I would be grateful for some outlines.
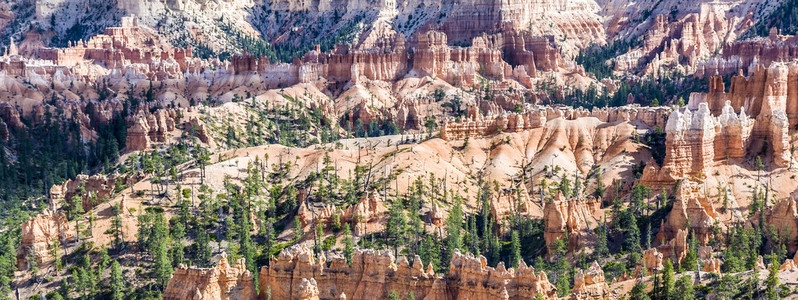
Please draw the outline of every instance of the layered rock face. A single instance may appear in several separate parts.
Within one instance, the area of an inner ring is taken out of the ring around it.
[[[377,225],[380,216],[386,209],[383,201],[379,201],[374,195],[364,196],[357,204],[344,209],[336,209],[334,205],[327,204],[321,207],[308,207],[307,201],[303,201],[304,196],[301,192],[299,202],[301,203],[297,213],[297,216],[304,226],[315,223],[327,225],[333,223],[335,218],[339,218],[339,222],[344,222],[353,224],[353,233],[358,236],[365,234],[370,231],[369,228]]]
[[[604,29],[596,13],[599,8],[595,1],[591,0],[566,1],[560,0],[548,0],[532,2],[481,0],[479,1],[466,1],[455,4],[441,26],[441,30],[452,36],[454,41],[467,41],[472,37],[484,32],[494,32],[501,29],[505,30],[514,29],[531,29],[535,34],[546,35],[567,36],[572,39],[573,46],[583,47],[595,43],[604,43]]]
[[[763,145],[763,141],[768,141],[767,149],[772,156],[773,162],[780,167],[786,167],[792,158],[789,149],[789,139],[790,129],[798,125],[798,63],[773,63],[766,68],[760,66],[756,67],[748,78],[741,76],[733,76],[728,92],[725,92],[725,87],[721,78],[712,78],[709,93],[691,95],[691,102],[700,103],[707,103],[710,110],[714,116],[727,115],[732,111],[740,111],[739,117],[741,128],[747,131],[749,125],[743,116],[744,112],[754,120],[750,134],[751,141],[742,140],[745,151],[759,151],[758,147]],[[737,140],[732,139],[733,146],[737,148],[741,145]],[[730,153],[739,157],[742,153]],[[718,120],[729,120],[720,116]],[[739,148],[730,150],[740,152]],[[731,105],[731,109],[724,108]]]
[[[651,248],[644,251],[641,263],[636,266],[635,272],[635,276],[639,276],[644,266],[646,269],[646,274],[654,274],[661,271],[664,267],[663,254],[658,251],[657,248]]]
[[[662,253],[663,259],[669,259],[676,264],[681,263],[688,251],[689,246],[687,240],[687,236],[688,234],[686,229],[678,229],[675,234],[675,238],[668,240],[663,244],[657,247],[658,251]],[[658,236],[658,241],[662,241],[659,238],[659,233]]]
[[[620,72],[635,71],[657,77],[660,70],[667,70],[676,67],[688,73],[698,70],[703,73],[706,66],[703,61],[712,56],[727,43],[733,42],[753,24],[752,17],[758,13],[763,3],[759,0],[750,0],[738,3],[715,1],[689,1],[667,0],[659,1],[652,7],[637,3],[633,5],[627,0],[599,0],[606,16],[605,23],[609,35],[627,39],[642,35],[642,42],[638,45],[633,44],[629,51],[615,59],[615,70]]]
[[[551,284],[543,271],[538,272],[532,267],[528,267],[522,259],[517,270],[507,269],[501,261],[495,269],[487,265],[487,260],[484,256],[475,257],[470,254],[462,255],[456,250],[452,258],[449,273],[445,276],[447,289],[452,292],[451,297],[439,298],[431,298],[433,299],[526,299],[533,298],[539,294],[546,299],[556,299],[556,288]]]
[[[775,62],[789,62],[798,57],[798,38],[793,35],[780,35],[774,27],[768,37],[760,37],[742,40],[732,41],[725,44],[721,55],[706,61],[699,64],[695,74],[698,76],[718,76],[735,74],[741,71],[749,72],[753,72],[757,66],[768,66]]]
[[[589,199],[576,198],[565,200],[559,193],[554,201],[546,203],[544,207],[544,217],[545,225],[544,238],[550,254],[553,253],[553,244],[558,240],[568,235],[567,247],[569,252],[584,246],[585,241],[583,239],[592,232],[591,227],[596,221],[593,215],[600,207],[601,201],[593,198]]]
[[[718,220],[718,214],[713,207],[712,203],[701,189],[699,184],[695,182],[685,180],[679,185],[679,189],[676,194],[676,198],[673,203],[673,207],[666,220],[663,220],[659,232],[656,237],[657,241],[669,241],[677,236],[680,230],[686,230],[695,236],[696,240],[702,245],[706,245],[713,235],[716,220]]]
[[[498,220],[500,222],[511,216],[529,216],[532,211],[533,204],[528,192],[528,191],[524,185],[520,185],[518,189],[514,191],[504,191],[493,195],[490,200],[490,213],[494,220]]]
[[[141,111],[131,118],[134,120],[132,125],[128,128],[126,138],[126,149],[129,151],[136,151],[149,149],[153,142],[164,142],[168,133],[176,129],[176,120],[180,114],[177,110],[164,110],[160,109],[151,114]],[[200,140],[205,135],[205,140],[202,142],[207,142],[208,138],[206,133],[204,133],[204,125],[198,120],[194,123],[200,131]]]
[[[688,106],[670,114],[666,128],[666,155],[661,171],[654,167],[644,176],[644,183],[671,182],[689,175],[706,174],[713,161],[739,161],[750,155],[757,155],[765,149],[775,167],[788,167],[793,159],[790,150],[790,137],[791,129],[798,125],[798,63],[774,63],[768,68],[756,67],[752,75],[747,78],[741,75],[732,78],[731,85],[727,93],[722,79],[718,77],[710,79],[710,89],[708,93],[695,93],[691,95]]]
[[[703,246],[698,249],[698,256],[703,266],[702,269],[703,272],[707,272],[720,274],[721,272],[722,261],[720,259],[713,257],[713,251],[712,247],[708,246]]]
[[[706,174],[715,161],[722,160],[739,160],[745,157],[749,148],[755,123],[746,113],[744,109],[736,114],[728,101],[724,107],[722,114],[717,117],[713,116],[707,102],[699,102],[698,98],[691,98],[691,103],[686,107],[672,112],[665,127],[666,137],[666,153],[661,170],[652,164],[644,172],[642,183],[653,186],[661,186],[666,183],[674,183],[676,179],[684,178],[688,175]]]
[[[53,212],[46,208],[41,214],[23,223],[21,227],[22,237],[21,243],[17,251],[17,267],[21,269],[27,269],[29,266],[29,259],[34,259],[37,264],[41,266],[51,263],[54,259],[52,249],[59,243],[64,243],[74,238],[75,231],[70,226],[65,215],[60,212]],[[56,255],[63,255],[63,253],[59,253]]]
[[[798,191],[791,193],[791,196],[777,201],[767,212],[765,217],[765,221],[768,226],[772,226],[776,231],[788,241],[787,246],[789,253],[798,250],[798,241],[795,240],[798,238],[798,202]]]
[[[517,132],[537,128],[544,127],[547,121],[558,118],[570,120],[586,117],[594,117],[603,122],[628,122],[651,128],[665,127],[671,109],[667,107],[641,107],[637,105],[630,105],[619,107],[586,109],[566,107],[532,106],[526,105],[523,113],[507,113],[482,115],[476,107],[470,107],[466,118],[459,122],[449,119],[441,126],[441,138],[448,140],[455,140],[467,137],[480,137],[487,136],[501,132]]]
[[[259,277],[260,291],[271,291],[272,299],[303,299],[304,289],[300,287],[303,280],[314,279],[321,298],[337,299],[344,293],[347,299],[375,299],[386,298],[391,289],[405,293],[412,291],[417,298],[422,299],[426,297],[435,300],[436,294],[443,295],[445,286],[429,267],[425,270],[419,258],[415,258],[412,267],[404,256],[396,262],[390,253],[382,253],[371,250],[358,251],[354,254],[352,264],[348,265],[343,257],[332,257],[328,265],[324,256],[316,257],[310,249],[300,246],[296,246],[282,251],[278,258],[272,260],[269,266],[262,267]],[[260,299],[266,300],[266,293],[261,293]]]
[[[348,265],[343,257],[332,257],[328,264],[325,257],[315,257],[310,249],[297,246],[285,250],[267,266],[262,267],[259,279],[262,299],[266,299],[266,291],[270,291],[273,299],[378,299],[386,298],[391,290],[398,292],[404,299],[411,290],[417,299],[491,299],[495,298],[516,299],[532,298],[539,293],[547,298],[555,298],[556,290],[548,281],[544,272],[536,273],[534,269],[523,265],[518,270],[506,269],[501,263],[496,269],[486,266],[486,258],[463,255],[456,251],[452,258],[449,273],[442,277],[435,275],[430,266],[426,270],[417,256],[411,265],[404,256],[395,261],[390,252],[381,253],[373,250],[359,250],[354,253],[352,265]]]
[[[163,294],[163,299],[171,300],[208,299],[229,300],[253,300],[257,299],[257,292],[254,285],[254,278],[252,273],[246,269],[246,265],[243,258],[238,260],[235,265],[230,266],[227,260],[227,255],[223,253],[221,258],[216,267],[210,268],[188,268],[184,265],[179,266],[175,271],[169,280]]]
[[[171,48],[168,44],[160,41],[160,37],[154,32],[145,27],[139,26],[137,17],[123,17],[121,27],[110,27],[106,29],[104,34],[95,36],[87,41],[77,41],[73,46],[70,42],[69,48],[42,48],[37,51],[39,58],[52,61],[57,65],[68,66],[73,66],[89,62],[100,63],[109,68],[121,68],[132,64],[147,65],[148,71],[160,79],[178,76],[187,70],[192,56],[192,48],[182,49]]]
[[[595,260],[587,271],[582,270],[578,270],[574,278],[574,287],[571,295],[571,299],[585,300],[600,299],[608,299],[610,295],[609,287],[606,282],[604,272],[599,264]]]
[[[68,180],[60,185],[53,185],[50,190],[50,207],[54,209],[58,208],[66,201],[77,195],[81,197],[84,211],[88,211],[103,201],[111,199],[115,186],[117,178],[114,176],[108,176],[100,174],[90,176],[81,174],[74,179]],[[86,193],[78,195],[78,189],[82,187]]]
[[[666,128],[666,155],[664,159],[662,172],[671,172],[671,177],[680,178],[687,174],[696,174],[709,168],[714,160],[714,143],[717,121],[711,116],[707,103],[701,103],[696,111],[685,109],[674,111],[669,118]]]

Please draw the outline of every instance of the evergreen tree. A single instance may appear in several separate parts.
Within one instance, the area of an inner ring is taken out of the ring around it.
[[[111,299],[116,300],[120,300],[124,298],[125,292],[125,286],[124,279],[122,275],[121,268],[118,262],[114,261],[111,266],[110,280],[111,294]]]
[[[389,245],[393,247],[395,256],[398,257],[398,247],[404,243],[404,233],[406,225],[406,221],[403,207],[401,201],[393,201],[389,210],[389,218],[385,225],[386,231],[386,236]]]
[[[769,272],[765,282],[766,287],[765,292],[766,298],[769,300],[775,300],[780,299],[779,292],[779,280],[778,276],[779,270],[779,265],[774,255],[770,261]]]
[[[692,281],[692,277],[685,275],[676,280],[673,292],[670,299],[677,300],[694,300],[695,298],[694,293],[694,289]]]
[[[298,216],[295,216],[293,224],[294,226],[293,232],[293,236],[294,242],[299,241],[304,235],[304,231],[302,227],[302,224]]]
[[[599,225],[595,230],[597,236],[595,249],[594,251],[594,255],[597,259],[601,259],[609,255],[609,251],[608,244],[606,227],[603,225]]]
[[[673,265],[670,260],[671,259],[666,259],[666,260],[662,274],[662,280],[661,278],[662,285],[660,291],[660,296],[664,299],[670,299],[674,291],[674,272]]]
[[[697,244],[694,233],[692,233],[689,240],[688,251],[679,267],[684,271],[693,271],[697,270],[698,266],[697,265],[698,261],[697,252]]]
[[[605,191],[605,187],[601,179],[601,174],[600,172],[596,174],[596,187],[594,193],[595,196],[598,197],[603,197]]]
[[[629,294],[629,298],[632,300],[646,300],[650,299],[646,292],[645,292],[647,285],[646,283],[641,281],[635,284]]]
[[[461,233],[462,227],[463,214],[461,202],[458,198],[455,205],[452,208],[446,222],[446,227],[447,235],[445,239],[445,244],[444,253],[440,256],[442,266],[448,266],[455,249],[460,249],[462,245]]]
[[[348,223],[344,225],[344,248],[343,253],[345,258],[347,262],[347,264],[351,264],[352,262],[354,251],[354,244],[352,239],[351,232],[349,228],[349,224]]]
[[[522,260],[521,252],[521,248],[519,236],[518,231],[513,230],[511,236],[511,248],[512,254],[511,252],[510,266],[517,268]]]
[[[168,229],[166,222],[162,213],[156,213],[154,219],[150,244],[152,246],[154,257],[153,275],[159,285],[164,288],[173,271],[172,265],[167,246],[168,244]]]
[[[388,298],[390,300],[401,300],[401,298],[395,290],[390,290]]]
[[[210,238],[208,234],[205,230],[200,230],[197,235],[197,238],[195,242],[195,248],[197,249],[197,253],[195,259],[196,264],[201,267],[209,267],[212,254],[210,246]]]
[[[571,196],[571,185],[570,180],[566,177],[568,176],[563,175],[560,182],[558,187],[562,194],[566,198]]]

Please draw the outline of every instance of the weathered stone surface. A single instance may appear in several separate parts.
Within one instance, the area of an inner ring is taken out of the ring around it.
[[[163,294],[163,299],[170,300],[209,299],[220,300],[257,299],[257,292],[254,285],[253,274],[247,269],[243,258],[238,260],[235,265],[230,266],[227,260],[227,255],[223,253],[221,259],[215,267],[211,268],[188,268],[184,265],[179,266],[169,280]]]
[[[701,245],[706,245],[712,237],[718,215],[711,202],[702,191],[700,185],[696,182],[684,180],[682,181],[676,194],[676,198],[673,203],[673,207],[666,220],[663,220],[659,232],[656,237],[657,241],[668,241],[675,237],[682,230],[687,230],[692,233]]]
[[[567,233],[568,239],[567,244],[568,252],[584,246],[585,238],[591,234],[591,225],[592,215],[600,205],[600,202],[593,199],[589,199],[577,198],[564,200],[558,193],[559,197],[555,197],[554,201],[546,203],[544,207],[544,219],[545,225],[544,238],[550,254],[553,253],[553,244],[559,239],[563,239]]]
[[[646,269],[646,274],[654,274],[663,270],[664,268],[664,259],[663,254],[658,251],[657,248],[651,248],[644,251],[641,263],[642,264],[638,264],[635,270],[636,277],[637,275],[638,277],[642,270],[643,264],[645,265]]]
[[[140,110],[133,118],[133,125],[128,128],[128,132],[126,138],[126,149],[129,151],[139,151],[149,149],[153,142],[165,142],[168,133],[175,130],[176,119],[178,115],[177,111],[173,110],[164,110],[160,109],[150,114]],[[202,141],[204,135],[205,140],[209,140],[204,128],[204,124],[200,124],[201,121],[197,120],[192,124],[196,124],[200,134],[199,136]]]
[[[98,174],[92,176],[80,174],[74,179],[68,180],[60,185],[53,185],[50,190],[50,196],[49,200],[51,209],[57,209],[75,196],[81,196],[84,211],[88,211],[103,201],[110,200],[113,194],[117,178],[113,175],[109,176]],[[81,187],[85,192],[79,193]]]
[[[492,113],[488,110],[488,115],[484,116],[479,112],[484,109],[469,106],[467,117],[459,122],[448,120],[441,126],[441,138],[448,140],[462,139],[466,137],[479,137],[491,135],[500,132],[516,132],[543,127],[549,120],[560,118],[571,120],[588,117],[594,117],[603,122],[611,123],[620,122],[628,122],[652,128],[660,127],[664,128],[668,119],[668,114],[672,110],[668,107],[641,107],[637,105],[630,105],[618,107],[595,108],[591,111],[582,108],[539,106],[532,106],[526,105],[522,113]]]
[[[798,269],[793,259],[786,259],[784,263],[780,266],[779,270],[782,271],[791,271],[797,269]]]
[[[578,270],[574,278],[574,287],[571,294],[571,299],[606,299],[610,297],[610,292],[604,274],[604,272],[599,264],[595,260],[587,271],[582,270]]]
[[[320,207],[314,207],[308,208],[306,201],[300,201],[300,205],[297,214],[304,227],[315,222],[317,224],[329,224],[333,223],[336,216],[341,223],[347,222],[353,225],[353,233],[359,236],[371,232],[378,221],[379,216],[386,211],[386,207],[382,201],[378,201],[374,194],[362,197],[358,203],[345,209],[338,209],[333,205],[327,204]]]
[[[78,41],[66,48],[45,48],[37,50],[38,58],[53,61],[56,65],[73,66],[89,62],[101,64],[109,68],[121,68],[133,64],[138,64],[147,68],[147,72],[154,78],[176,77],[188,70],[186,61],[191,59],[192,51],[191,45],[186,49],[173,48],[166,43],[161,41],[160,37],[152,31],[140,26],[136,17],[123,17],[121,26],[106,28],[105,33],[93,37],[87,41]]]
[[[716,258],[710,258],[706,260],[702,260],[703,265],[702,270],[703,272],[707,272],[720,274],[721,272],[721,268],[722,262],[720,259]]]
[[[309,248],[297,246],[285,250],[268,266],[262,267],[259,279],[261,291],[270,290],[273,299],[342,299],[385,299],[391,290],[397,291],[404,299],[411,290],[417,299],[491,299],[505,295],[511,299],[531,298],[540,293],[547,298],[554,298],[556,290],[548,281],[544,273],[536,273],[534,269],[523,264],[516,270],[507,270],[501,263],[497,269],[486,266],[486,258],[463,255],[456,251],[452,259],[449,273],[442,277],[435,275],[430,266],[426,270],[417,256],[411,265],[404,256],[395,261],[391,252],[381,252],[370,250],[356,250],[352,264],[348,265],[343,257],[332,256],[328,265],[324,256],[316,257]],[[265,293],[261,293],[261,299],[266,299]]]
[[[658,251],[662,253],[664,259],[669,259],[675,264],[681,263],[688,251],[687,235],[687,231],[683,229],[679,229],[676,233],[675,237],[663,244],[657,247]]]
[[[316,257],[310,249],[300,246],[295,246],[281,252],[279,256],[271,261],[270,265],[262,267],[259,277],[260,291],[271,290],[272,299],[302,299],[303,295],[307,295],[307,291],[301,288],[303,280],[314,279],[319,297],[327,299],[338,299],[342,293],[349,299],[377,299],[386,298],[390,290],[406,292],[413,291],[417,299],[436,299],[434,295],[444,293],[445,284],[439,283],[442,279],[436,276],[431,270],[425,271],[418,256],[412,266],[402,257],[396,262],[391,253],[368,250],[359,250],[354,253],[352,264],[348,265],[343,257],[331,256],[329,267],[324,256]],[[266,299],[265,293],[261,293],[260,299]]]
[[[798,201],[798,191],[792,193],[790,197],[778,200],[767,212],[765,218],[766,223],[769,227],[771,226],[779,235],[784,237],[788,241],[787,246],[787,251],[792,252],[798,250],[798,241],[795,240],[798,238],[798,204],[795,202]]]
[[[45,265],[50,264],[54,259],[52,251],[56,244],[63,244],[70,241],[74,238],[74,231],[67,220],[66,216],[60,212],[53,212],[46,208],[41,214],[23,223],[21,227],[21,242],[17,252],[17,267],[24,270],[29,267],[29,259],[34,259],[40,268]],[[56,255],[62,255],[65,253],[59,253]]]

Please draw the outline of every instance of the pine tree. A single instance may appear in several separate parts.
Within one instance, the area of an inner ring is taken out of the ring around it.
[[[567,177],[566,175],[562,175],[561,181],[559,185],[559,189],[566,198],[571,196],[571,185],[570,181]]]
[[[197,250],[195,261],[198,266],[203,267],[207,267],[210,265],[210,261],[212,254],[210,247],[210,238],[205,230],[200,230],[197,235],[197,239],[195,243]]]
[[[601,174],[600,172],[596,174],[596,188],[594,192],[595,196],[598,197],[603,197],[605,191],[605,187],[601,179]]]
[[[692,277],[688,276],[682,276],[677,280],[676,280],[674,288],[671,299],[678,300],[694,300],[695,298],[694,293],[694,289],[692,281]]]
[[[646,283],[641,281],[635,284],[629,294],[629,298],[632,300],[645,300],[650,299],[646,293],[645,291],[646,289],[647,284]]]
[[[666,259],[666,260],[662,274],[662,286],[660,292],[660,296],[665,299],[669,299],[674,291],[674,272],[673,265],[670,260],[671,259]]]
[[[344,225],[344,248],[343,253],[345,258],[347,262],[347,264],[351,264],[352,262],[354,251],[354,244],[352,239],[351,232],[349,228],[349,224],[348,223]]]
[[[775,300],[780,299],[779,294],[779,280],[778,276],[779,270],[779,265],[776,260],[775,255],[770,259],[769,273],[765,281],[766,288],[765,293],[768,300]]]
[[[395,290],[390,290],[389,296],[388,299],[391,300],[401,300],[400,296],[398,294]]]
[[[606,226],[600,225],[595,229],[597,238],[596,240],[596,244],[594,252],[596,258],[599,259],[606,257],[609,253],[608,243],[607,236],[607,231]]]
[[[698,257],[697,256],[697,245],[694,233],[692,232],[689,240],[688,251],[685,256],[685,257],[680,265],[680,269],[684,271],[693,271],[697,270]]]
[[[453,250],[462,248],[462,242],[461,235],[463,215],[462,206],[459,198],[457,199],[455,204],[452,208],[446,222],[446,227],[447,235],[445,241],[445,245],[444,252],[441,256],[441,264],[444,266],[448,266],[450,260],[455,251]]]
[[[125,294],[125,286],[124,279],[122,275],[121,268],[118,262],[114,261],[111,266],[110,282],[111,290],[111,298],[114,300],[122,300]]]
[[[153,222],[152,234],[150,243],[152,246],[154,253],[154,259],[153,274],[158,284],[164,288],[173,271],[171,260],[169,256],[167,245],[168,243],[168,229],[166,222],[162,213],[157,213]]]
[[[398,257],[398,248],[404,241],[404,231],[406,226],[406,222],[404,213],[404,209],[400,201],[393,201],[389,210],[389,218],[386,224],[386,237],[389,244],[393,247],[395,256]]]
[[[300,240],[304,234],[303,227],[302,229],[302,224],[298,216],[295,216],[294,221],[293,237],[295,242]]]
[[[512,255],[510,261],[510,265],[513,267],[517,268],[519,265],[521,260],[523,259],[521,255],[521,248],[519,236],[518,232],[515,230],[513,230],[511,236],[511,243]]]

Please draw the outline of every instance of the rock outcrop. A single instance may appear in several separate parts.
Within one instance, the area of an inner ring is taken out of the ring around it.
[[[74,237],[75,232],[70,225],[65,215],[60,212],[53,212],[46,208],[40,215],[30,219],[21,225],[21,242],[17,252],[17,267],[24,270],[30,266],[29,259],[34,259],[36,264],[40,267],[51,263],[54,259],[52,251],[57,244],[64,244],[71,241]],[[63,255],[63,253],[59,253],[56,255]]]
[[[585,238],[592,233],[591,226],[597,224],[593,215],[600,206],[600,202],[593,199],[587,199],[577,198],[565,200],[561,197],[555,197],[555,201],[547,202],[544,207],[544,219],[545,225],[544,238],[550,254],[553,253],[553,246],[557,239],[561,239],[568,235],[567,247],[568,252],[577,249],[585,245]]]
[[[715,210],[712,203],[701,189],[699,184],[695,182],[686,180],[681,182],[674,201],[672,209],[666,220],[662,221],[659,232],[656,238],[659,242],[669,241],[677,236],[679,231],[686,230],[695,236],[696,240],[702,245],[706,245],[713,236],[713,230],[717,225],[715,224],[718,219],[718,214]]]
[[[117,179],[114,175],[108,176],[100,174],[90,175],[92,176],[80,174],[75,179],[71,179],[59,185],[53,185],[50,190],[50,195],[49,200],[51,209],[57,209],[75,196],[81,197],[84,211],[88,211],[104,201],[110,200],[113,194]]]
[[[150,114],[140,111],[134,118],[133,125],[128,128],[126,138],[126,149],[129,151],[139,151],[149,149],[154,142],[163,142],[167,139],[167,134],[175,130],[179,113],[174,110],[159,110],[154,113]],[[197,127],[200,139],[202,140],[204,134],[205,143],[208,138],[203,125],[198,119],[194,123]]]
[[[220,260],[216,266],[212,268],[188,268],[184,265],[179,266],[169,280],[163,294],[163,299],[171,300],[207,299],[230,300],[252,300],[257,299],[257,292],[254,285],[254,278],[252,273],[246,269],[246,265],[243,258],[239,259],[234,266],[230,266],[227,260],[227,255],[223,253]]]
[[[55,65],[74,66],[90,62],[104,65],[109,68],[123,68],[127,66],[135,65],[147,67],[144,73],[150,73],[153,79],[160,79],[180,77],[182,73],[188,71],[189,62],[192,58],[192,49],[190,45],[187,49],[173,48],[161,40],[159,36],[149,28],[140,26],[137,17],[123,17],[121,27],[107,27],[104,34],[97,35],[86,41],[79,40],[65,48],[48,48],[38,49],[37,53],[39,58],[52,61]]]
[[[378,201],[376,197],[373,195],[363,196],[358,203],[345,209],[338,209],[333,205],[327,204],[320,207],[314,207],[308,208],[306,201],[300,201],[300,205],[297,214],[303,226],[314,223],[327,225],[334,222],[336,217],[341,224],[345,222],[353,225],[353,233],[358,236],[363,235],[369,232],[369,227],[375,226],[381,213],[386,211],[383,201]]]
[[[664,268],[664,258],[663,254],[658,251],[657,248],[651,248],[646,250],[643,254],[642,260],[640,264],[638,264],[635,270],[635,276],[639,276],[642,271],[642,267],[645,266],[646,270],[646,274],[654,274],[663,270]]]
[[[610,296],[610,291],[604,275],[604,272],[599,264],[595,260],[587,271],[582,270],[578,270],[574,278],[574,287],[571,294],[571,299],[584,300],[589,300],[608,299]]]
[[[430,265],[425,269],[420,259],[415,256],[412,266],[404,256],[396,260],[391,253],[368,250],[356,250],[351,264],[347,264],[343,257],[333,256],[329,261],[323,256],[316,257],[309,248],[298,246],[294,246],[281,252],[280,256],[272,260],[271,265],[262,267],[259,279],[261,292],[269,290],[273,299],[360,299],[385,299],[391,290],[398,292],[404,299],[411,290],[417,299],[489,299],[499,297],[510,299],[521,299],[532,298],[539,293],[547,298],[553,298],[557,291],[548,281],[544,272],[536,273],[534,269],[523,264],[517,270],[507,269],[501,264],[496,269],[486,266],[486,258],[460,254],[457,250],[451,260],[450,272],[444,276],[436,276]],[[260,299],[266,299],[266,293],[262,292]]]
[[[795,240],[798,238],[798,191],[794,191],[791,196],[777,201],[773,206],[769,208],[765,216],[765,223],[768,227],[772,227],[778,235],[782,237],[787,241],[787,251],[792,252],[798,250],[798,241]]]
[[[588,117],[594,117],[603,122],[611,123],[618,122],[628,122],[654,129],[658,127],[665,128],[668,119],[668,115],[672,110],[668,107],[642,107],[638,105],[630,105],[619,107],[594,108],[590,110],[581,108],[540,106],[532,106],[526,105],[522,113],[511,113],[491,114],[489,111],[487,116],[483,116],[477,107],[469,107],[467,117],[458,122],[454,120],[448,120],[441,126],[441,138],[448,140],[455,140],[467,137],[478,137],[487,136],[501,132],[518,132],[531,129],[544,127],[549,120],[560,118],[571,120]]]
[[[664,259],[669,259],[675,264],[680,264],[684,258],[688,251],[687,230],[679,229],[676,233],[675,237],[667,241],[663,244],[657,247],[658,251],[662,253]]]

